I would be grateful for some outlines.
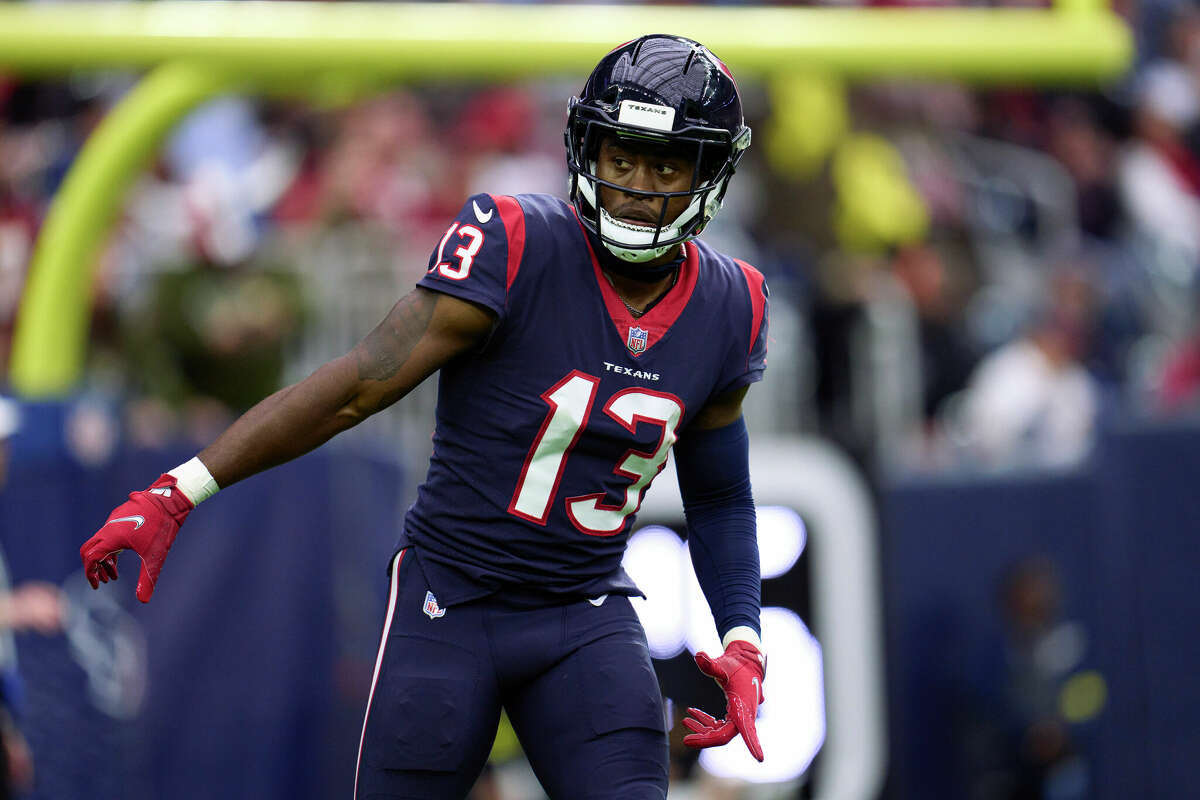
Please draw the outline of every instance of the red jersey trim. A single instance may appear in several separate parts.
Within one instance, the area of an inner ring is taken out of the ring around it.
[[[763,291],[764,277],[756,268],[741,260],[734,259],[736,264],[740,267],[746,280],[752,305],[752,318],[747,356],[752,352],[761,332],[761,326],[765,311],[765,296]]]
[[[508,242],[508,253],[506,283],[506,292],[511,288],[517,276],[523,255],[525,243],[525,218],[523,210],[517,200],[510,196],[491,196],[503,222]]]
[[[627,353],[636,358],[651,348],[662,338],[679,317],[689,301],[697,284],[699,273],[698,248],[682,242],[684,258],[678,279],[661,300],[642,317],[634,317],[621,300],[616,291],[603,273],[586,232],[575,211],[592,264],[597,285],[609,315],[622,340],[627,343]],[[636,327],[647,331],[644,349],[636,352],[628,348],[630,329]]]

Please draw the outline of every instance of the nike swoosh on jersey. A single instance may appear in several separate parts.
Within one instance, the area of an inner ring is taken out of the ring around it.
[[[489,222],[494,213],[495,209],[489,209],[485,214],[478,204],[478,202],[473,200],[472,203],[475,216],[480,224],[485,224]]]
[[[596,598],[588,598],[589,603],[596,607],[600,607],[605,601],[608,595],[609,594],[604,594]]]
[[[124,521],[130,521],[135,523],[134,531],[141,527],[145,523],[145,518],[140,515],[133,515],[124,517],[116,518],[109,520],[107,524]]]

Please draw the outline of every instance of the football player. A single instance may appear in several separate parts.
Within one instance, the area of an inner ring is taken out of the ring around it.
[[[356,348],[254,406],[208,447],[117,507],[80,552],[92,587],[117,577],[117,554],[131,548],[143,559],[136,596],[148,602],[177,531],[194,507],[224,487],[311,450],[404,396],[435,371],[440,371],[434,454],[390,564],[390,596],[360,742],[355,798],[462,798],[468,793],[489,752],[504,707],[537,776],[553,799],[666,797],[667,745],[663,706],[645,638],[629,598],[640,594],[620,563],[643,493],[674,449],[696,572],[723,641],[722,655],[696,654],[698,667],[718,682],[728,698],[723,719],[692,709],[685,742],[697,748],[725,744],[739,734],[756,759],[764,758],[754,726],[766,665],[759,638],[760,575],[742,398],[764,371],[768,296],[761,273],[695,239],[718,212],[750,139],[736,85],[726,66],[701,44],[673,35],[651,35],[623,44],[602,59],[569,107],[566,135],[570,203],[547,195],[471,196],[433,249],[426,276]]]

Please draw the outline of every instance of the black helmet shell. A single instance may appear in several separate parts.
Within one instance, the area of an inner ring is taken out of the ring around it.
[[[672,107],[676,111],[674,130],[681,130],[690,126],[725,129],[734,137],[744,127],[740,98],[734,79],[723,63],[702,45],[684,37],[665,35],[650,35],[631,41],[613,50],[600,61],[583,88],[578,102],[599,106],[611,112],[618,110],[620,100],[631,100]]]

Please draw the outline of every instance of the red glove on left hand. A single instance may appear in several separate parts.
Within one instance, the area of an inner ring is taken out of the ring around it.
[[[130,493],[128,501],[113,510],[104,526],[80,548],[80,552],[86,575],[93,588],[98,588],[100,582],[117,579],[117,557],[123,549],[133,549],[141,558],[143,563],[136,590],[137,598],[144,603],[150,600],[167,554],[180,527],[194,506],[176,486],[176,477],[164,474],[146,490]]]
[[[700,670],[714,679],[726,694],[727,704],[726,719],[718,720],[698,708],[689,708],[690,717],[683,719],[683,725],[693,732],[683,739],[685,745],[696,748],[725,745],[740,733],[750,752],[760,763],[765,759],[757,734],[755,724],[758,706],[763,702],[762,683],[765,673],[765,656],[750,642],[735,640],[729,644],[723,655],[715,660],[702,652],[696,654],[695,659]]]

